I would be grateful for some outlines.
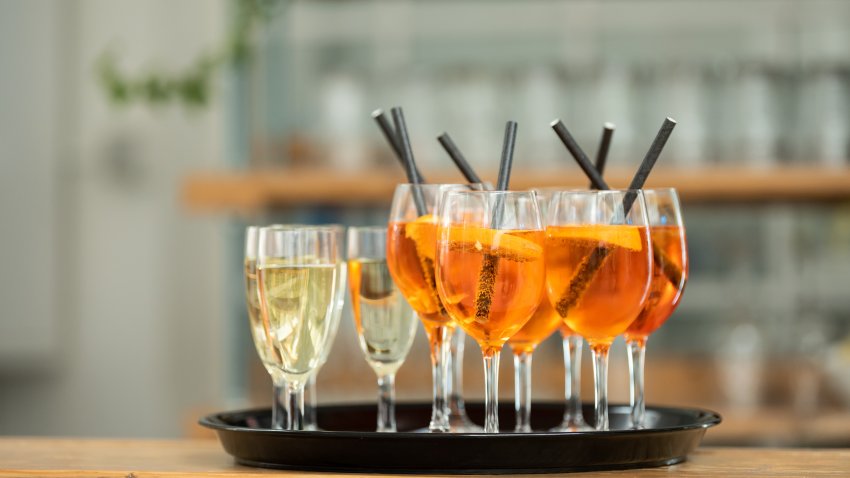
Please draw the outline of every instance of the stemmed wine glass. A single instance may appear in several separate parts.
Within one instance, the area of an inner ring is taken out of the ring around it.
[[[541,306],[536,315],[551,311],[559,318],[559,329],[562,340],[565,377],[565,409],[562,422],[550,430],[558,432],[584,431],[592,429],[584,421],[582,410],[581,389],[581,357],[583,342],[582,337],[570,329],[552,306],[547,293],[545,299],[541,299]],[[559,189],[551,188],[539,188],[534,190],[537,194],[542,218],[545,224],[548,213],[548,207],[553,195]]]
[[[478,342],[484,358],[485,380],[485,433],[498,433],[498,367],[501,348],[531,317],[539,306],[545,279],[543,253],[543,230],[535,194],[530,192],[482,191],[448,191],[443,196],[437,233],[436,270],[437,290],[448,314],[464,331]]]
[[[350,227],[348,235],[348,272],[352,309],[361,349],[378,378],[378,399],[377,432],[396,432],[395,407],[395,374],[406,358],[414,339],[417,324],[413,311],[392,281],[386,262],[386,227]]]
[[[643,193],[638,190],[611,190],[607,191],[563,191],[554,193],[548,212],[546,234],[546,273],[547,291],[552,304],[570,328],[588,341],[594,358],[595,392],[595,429],[608,430],[607,375],[609,349],[616,336],[624,332],[641,311],[648,293],[652,269],[652,251]]]
[[[285,380],[281,368],[282,361],[279,353],[270,338],[269,323],[262,314],[257,279],[257,258],[259,227],[255,226],[246,227],[245,243],[244,270],[246,302],[252,339],[258,355],[264,367],[272,378],[273,388],[271,429],[283,429],[286,422],[286,415],[284,407],[280,401],[285,391]]]
[[[547,296],[543,293],[537,310],[523,327],[510,338],[508,342],[512,350],[514,359],[515,409],[516,415],[515,432],[527,433],[532,431],[530,424],[531,399],[532,355],[536,347],[558,329],[562,322],[561,318],[551,305]]]
[[[561,423],[550,431],[561,432],[585,431],[593,429],[586,424],[583,417],[581,393],[581,357],[583,345],[583,338],[572,330],[565,323],[561,323],[559,328],[562,341],[565,376],[565,412]]]
[[[644,190],[651,237],[654,263],[649,295],[643,310],[625,332],[625,336],[629,352],[631,404],[631,415],[633,427],[640,428],[644,426],[645,416],[644,383],[644,361],[646,345],[649,335],[662,326],[678,306],[686,284],[688,272],[688,260],[685,229],[681,214],[681,208],[676,190],[671,188]]]
[[[509,339],[508,343],[512,349],[514,360],[515,410],[516,417],[514,432],[532,432],[530,424],[531,401],[532,355],[536,347],[563,324],[563,320],[550,304],[548,297],[545,293],[541,295],[539,307],[526,324]],[[535,190],[538,200],[538,206],[541,212],[541,220],[545,217],[546,209],[546,202],[551,194],[539,190]]]
[[[395,189],[387,233],[387,265],[395,283],[421,321],[428,337],[432,366],[433,388],[433,403],[429,431],[436,432],[448,432],[451,428],[448,418],[449,362],[452,336],[456,325],[448,315],[437,293],[435,278],[436,236],[436,208],[443,192],[449,190],[461,190],[480,189],[482,185],[450,184],[399,184]]]
[[[319,366],[335,335],[335,329],[338,325],[339,289],[344,287],[346,273],[341,252],[342,235],[339,227],[319,226],[273,227],[260,228],[257,269],[261,310],[269,325],[269,336],[281,359],[281,371],[286,383],[287,430],[304,430],[304,387]]]

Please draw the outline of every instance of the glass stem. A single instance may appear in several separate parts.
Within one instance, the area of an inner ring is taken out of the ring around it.
[[[500,351],[493,351],[483,352],[485,387],[485,425],[484,429],[485,433],[498,433],[499,429],[498,408],[498,378]]]
[[[429,430],[433,432],[449,432],[448,418],[446,414],[448,399],[447,393],[448,389],[448,362],[450,351],[453,328],[445,326],[437,326],[431,332],[434,336],[430,337],[431,343],[432,374],[433,382],[433,398],[432,415]]]
[[[395,374],[391,373],[378,377],[378,399],[377,432],[396,432],[395,407]]]
[[[580,335],[572,334],[563,338],[563,344],[564,362],[566,374],[565,379],[565,395],[566,407],[564,417],[564,421],[568,426],[579,428],[583,426],[582,404],[580,391],[581,385],[581,356],[583,340]]]
[[[609,430],[608,413],[607,380],[608,374],[608,356],[610,344],[590,344],[594,362],[593,366],[595,383],[595,429],[600,431]]]
[[[450,424],[454,421],[465,419],[465,406],[462,395],[463,389],[462,385],[463,381],[463,362],[465,343],[465,333],[458,328],[452,336],[449,358],[449,376],[447,382],[449,387],[448,392],[448,415]]]
[[[287,422],[287,430],[304,430],[304,384],[299,385],[291,383],[287,387],[287,398],[286,402]]]
[[[530,433],[532,430],[530,424],[531,402],[531,376],[532,354],[527,352],[514,353],[514,366],[515,376],[514,380],[515,388],[515,401],[516,423],[514,431],[521,433]]]
[[[646,344],[646,339],[637,339],[628,341],[630,377],[630,398],[632,427],[638,429],[644,427],[645,411],[644,378],[644,367]]]
[[[286,383],[283,379],[273,381],[272,413],[271,424],[271,429],[284,429],[286,426],[287,417],[284,401],[286,398]]]
[[[316,374],[313,374],[308,381],[305,387],[304,410],[304,430],[318,430],[317,417],[317,404],[316,381]]]

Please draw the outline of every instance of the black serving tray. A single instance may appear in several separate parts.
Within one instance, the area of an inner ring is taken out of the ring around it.
[[[283,469],[342,472],[439,474],[446,473],[476,474],[543,473],[650,467],[680,463],[698,446],[707,428],[719,424],[722,418],[713,411],[684,408],[647,407],[647,429],[629,430],[629,406],[613,405],[609,408],[610,431],[558,433],[544,431],[559,424],[564,410],[562,403],[534,403],[532,413],[534,433],[513,434],[514,412],[509,403],[499,409],[502,433],[491,435],[481,433],[435,434],[411,431],[426,427],[430,416],[430,403],[397,404],[398,433],[376,433],[376,404],[320,405],[318,412],[319,431],[294,432],[269,429],[270,409],[260,409],[212,414],[201,419],[200,424],[216,431],[225,450],[243,465]],[[480,425],[483,421],[483,404],[466,404],[470,417]],[[584,404],[584,416],[593,417],[592,405]]]

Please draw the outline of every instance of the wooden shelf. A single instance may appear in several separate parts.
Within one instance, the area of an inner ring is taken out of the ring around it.
[[[389,204],[396,184],[405,180],[400,171],[391,168],[386,170],[351,172],[327,169],[280,169],[243,171],[201,172],[191,174],[183,181],[181,194],[184,205],[195,212],[248,212],[270,208],[320,204],[340,206]],[[672,186],[679,190],[684,201],[709,203],[718,202],[837,201],[850,200],[850,168],[802,168],[796,167],[765,170],[725,168],[713,168],[686,170],[663,169],[654,172],[647,186]],[[578,188],[587,187],[587,181],[577,167],[554,170],[513,173],[512,188],[517,190],[533,187],[557,187]],[[632,172],[612,170],[605,175],[612,187],[625,187],[628,183]],[[461,177],[453,171],[440,172],[424,171],[431,182],[457,182]]]

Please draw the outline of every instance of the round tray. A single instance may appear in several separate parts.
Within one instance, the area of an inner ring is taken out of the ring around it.
[[[507,406],[499,408],[502,433],[489,435],[481,433],[434,434],[411,431],[426,427],[430,416],[430,403],[403,403],[396,406],[399,433],[375,433],[376,404],[325,405],[318,408],[318,422],[323,431],[305,431],[295,432],[269,429],[270,409],[260,409],[212,414],[201,419],[200,424],[215,430],[225,450],[242,465],[284,469],[343,472],[436,474],[441,473],[480,474],[544,473],[649,467],[679,463],[698,446],[707,428],[719,424],[722,418],[713,411],[685,408],[647,407],[647,428],[639,430],[629,429],[629,406],[613,404],[609,409],[611,430],[565,433],[544,431],[559,424],[564,410],[562,403],[533,403],[532,418],[534,433],[509,433],[513,428],[513,409]],[[483,404],[470,402],[466,409],[475,423],[483,423]],[[584,404],[584,416],[593,417],[592,406]]]

